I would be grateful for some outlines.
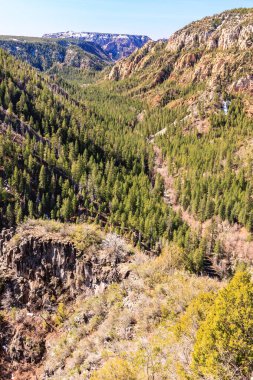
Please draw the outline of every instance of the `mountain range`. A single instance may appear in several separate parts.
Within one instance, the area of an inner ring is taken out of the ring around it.
[[[16,57],[27,62],[40,71],[47,71],[58,66],[59,67],[72,67],[77,69],[94,70],[102,70],[107,65],[111,63],[110,57],[99,46],[89,42],[72,40],[53,40],[40,38],[8,36],[0,36],[0,47]]]
[[[140,48],[151,39],[146,36],[140,35],[116,34],[102,33],[98,33],[82,32],[78,33],[69,31],[68,32],[64,32],[48,34],[43,35],[43,38],[60,39],[67,39],[81,41],[85,41],[94,43],[99,46],[109,55],[111,59],[115,61],[128,56],[132,54],[135,50]]]
[[[93,73],[99,72],[107,66],[113,64],[113,62],[123,57],[127,57],[137,49],[143,46],[150,39],[145,36],[121,35],[94,33],[79,33],[68,32],[64,33],[58,33],[46,35],[42,38],[10,36],[0,36],[0,47],[16,57],[27,62],[40,71],[46,71],[52,74],[59,74],[68,79],[72,79],[91,78]]]

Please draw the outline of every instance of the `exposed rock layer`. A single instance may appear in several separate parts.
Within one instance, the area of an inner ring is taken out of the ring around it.
[[[213,17],[208,17],[202,20],[196,22],[176,32],[168,41],[166,49],[169,51],[175,51],[197,49],[213,50],[218,48],[224,50],[235,48],[235,49],[244,50],[253,46],[253,12],[249,10],[234,10],[236,11],[226,12]]]
[[[145,97],[153,105],[166,105],[171,103],[171,107],[182,106],[189,107],[189,113],[194,114],[193,110],[199,102],[204,109],[209,114],[210,105],[215,97],[215,93],[221,94],[223,92],[233,95],[239,92],[247,97],[252,95],[252,77],[253,39],[253,9],[241,9],[225,12],[217,16],[209,17],[189,25],[172,35],[168,41],[149,42],[143,47],[129,57],[116,63],[109,74],[109,79],[118,81],[124,79],[132,78],[127,87],[128,94]],[[248,106],[246,98],[245,103],[247,112],[252,113],[252,109]],[[188,92],[190,87],[192,95],[190,98]],[[219,99],[221,104],[224,99]],[[203,100],[199,97],[203,95]],[[201,85],[201,91],[198,90]]]
[[[23,236],[15,233],[14,229],[1,231],[0,244],[0,259],[1,271],[9,280],[6,281],[5,291],[11,291],[13,294],[14,303],[20,305],[26,305],[31,308],[51,307],[52,300],[58,300],[64,297],[71,298],[81,292],[96,292],[113,282],[121,281],[127,274],[127,265],[123,265],[129,261],[129,253],[127,250],[103,245],[103,241],[91,244],[85,249],[77,249],[71,239],[61,238],[56,232],[55,237],[49,236],[38,236],[32,231],[27,235]]]
[[[213,17],[209,17],[191,24],[173,34],[167,42],[162,41],[154,42],[150,42],[130,57],[117,63],[113,68],[110,74],[110,79],[123,79],[134,74],[139,71],[146,69],[160,63],[160,66],[166,63],[181,61],[177,68],[193,67],[202,57],[204,53],[211,52],[215,50],[233,50],[233,53],[248,50],[253,47],[253,9],[243,11],[238,10],[223,13]]]

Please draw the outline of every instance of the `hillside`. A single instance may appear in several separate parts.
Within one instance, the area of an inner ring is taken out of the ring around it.
[[[81,33],[70,32],[64,32],[48,34],[43,35],[43,38],[63,39],[67,39],[73,41],[77,41],[78,43],[86,41],[94,43],[102,48],[108,55],[113,60],[118,60],[122,58],[127,57],[132,54],[135,50],[140,48],[151,39],[146,36],[131,35],[123,34],[94,33],[80,32]]]
[[[243,256],[252,259],[253,249],[250,236],[245,229],[252,233],[252,178],[251,173],[252,151],[251,147],[252,133],[252,106],[253,102],[252,83],[252,45],[253,13],[252,9],[242,9],[228,12],[193,23],[174,34],[167,42],[150,43],[127,59],[117,62],[110,74],[111,88],[129,96],[146,99],[151,110],[145,113],[140,127],[153,146],[156,158],[156,172],[162,176],[165,182],[165,202],[172,206],[175,211],[180,212],[183,219],[194,230],[205,234],[207,229],[214,222],[216,226],[216,234],[221,242],[223,252],[231,252],[235,256]]]
[[[83,73],[91,71],[99,71],[111,63],[111,60],[107,54],[98,46],[91,42],[68,40],[52,40],[48,39],[27,37],[5,36],[0,36],[0,47],[19,59],[27,62],[41,71],[53,70],[57,72],[63,72],[72,69],[78,72],[80,69]]]
[[[207,379],[216,371],[218,379],[241,380],[250,378],[253,369],[251,360],[252,344],[252,323],[247,324],[253,310],[252,300],[253,285],[248,272],[239,271],[229,283],[190,274],[184,271],[183,252],[173,244],[167,247],[159,257],[149,257],[129,245],[117,235],[101,231],[97,226],[83,224],[73,225],[50,221],[29,220],[15,230],[4,230],[1,234],[0,259],[1,299],[5,309],[0,318],[1,343],[0,374],[5,379],[31,380],[36,379],[72,379],[112,380],[120,375],[122,380],[134,380],[149,379],[149,373],[155,378],[164,380]],[[213,338],[218,347],[212,346]],[[225,360],[229,354],[230,362]],[[210,356],[213,360],[210,366]]]
[[[175,213],[171,213],[171,230],[167,231],[166,220],[170,210],[162,203],[158,181],[152,184],[149,177],[150,168],[153,164],[151,157],[152,149],[145,144],[145,139],[134,132],[137,116],[140,111],[140,104],[105,91],[97,92],[72,87],[63,82],[57,83],[50,77],[42,75],[1,50],[0,57],[0,98],[1,102],[0,115],[0,165],[1,169],[0,204],[1,214],[0,223],[1,227],[10,226],[21,221],[26,216],[57,218],[68,221],[94,220],[106,227],[113,226],[120,232],[125,234],[137,244],[144,244],[148,250],[154,248],[163,234],[173,236],[174,232],[183,227]]]
[[[128,92],[134,96],[144,96],[152,105],[160,105],[174,108],[185,105],[196,118],[200,116],[199,108],[208,115],[216,109],[222,107],[222,102],[228,100],[231,95],[242,94],[248,112],[252,114],[252,103],[249,99],[252,95],[252,62],[253,42],[252,38],[253,22],[253,9],[243,9],[224,13],[203,19],[188,26],[177,32],[166,42],[150,42],[130,57],[117,63],[113,68],[109,77],[113,80],[120,80],[129,78]]]
[[[212,262],[216,271],[223,273],[233,269],[237,260],[252,261],[252,245],[250,237],[253,217],[251,197],[252,189],[250,145],[252,130],[245,100],[251,98],[246,89],[240,96],[227,93],[227,112],[217,105],[224,93],[216,92],[216,104],[208,102],[209,112],[198,103],[198,117],[184,105],[197,96],[206,97],[204,83],[197,83],[182,92],[180,102],[172,100],[164,107],[153,108],[137,99],[131,98],[133,78],[110,82],[102,82],[86,87],[67,85],[62,79],[55,83],[52,77],[43,76],[2,52],[1,111],[2,151],[1,162],[2,226],[10,226],[23,220],[26,216],[58,218],[65,221],[94,220],[106,227],[111,226],[148,251],[158,252],[166,239],[173,240],[186,250],[189,259],[188,266],[190,270],[201,272]],[[233,12],[217,16],[226,20],[224,27],[239,14]],[[246,29],[251,11],[239,12]],[[157,88],[169,84],[176,93],[178,88],[170,78]],[[240,68],[245,72],[251,67],[243,61]],[[212,19],[207,19],[196,24],[210,25]],[[154,68],[151,63],[141,73]],[[160,42],[156,45],[161,49],[165,44]],[[244,55],[252,50],[243,48]]]
[[[201,273],[210,271],[210,259],[219,246],[219,256],[215,261],[215,271],[222,275],[236,266],[238,261],[250,260],[246,252],[241,255],[234,254],[231,248],[224,250],[219,238],[213,238],[218,226],[210,224],[201,235],[197,229],[191,231],[191,227],[178,211],[163,201],[165,186],[163,177],[156,173],[155,154],[152,144],[147,144],[147,134],[153,134],[161,125],[157,124],[150,126],[154,116],[160,124],[159,117],[151,113],[145,121],[141,121],[144,104],[112,92],[107,84],[102,86],[95,85],[82,88],[78,86],[67,85],[64,81],[54,82],[53,78],[41,74],[1,51],[0,60],[1,73],[0,144],[1,185],[0,190],[0,227],[12,226],[19,223],[27,217],[58,219],[62,221],[95,221],[106,229],[112,228],[149,253],[159,253],[166,240],[173,241],[183,248],[187,257],[186,266],[190,271]],[[247,197],[247,181],[243,181],[243,196]],[[251,216],[250,211],[245,214],[245,225],[249,226],[246,218]],[[244,241],[248,239],[246,231]]]

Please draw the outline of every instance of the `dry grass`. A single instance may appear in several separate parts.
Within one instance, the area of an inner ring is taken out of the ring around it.
[[[73,380],[82,378],[89,379],[91,373],[112,357],[121,357],[138,366],[139,379],[146,380],[145,367],[149,359],[145,353],[152,353],[153,359],[163,367],[163,355],[171,358],[170,371],[175,367],[175,362],[184,352],[185,346],[180,347],[173,334],[173,328],[192,301],[201,294],[212,291],[217,291],[223,284],[205,277],[198,277],[173,268],[175,261],[172,257],[181,253],[172,245],[158,258],[150,259],[141,254],[135,256],[135,260],[132,264],[130,277],[121,284],[114,284],[108,287],[102,294],[85,298],[80,297],[72,307],[72,314],[65,323],[58,338],[48,339],[48,345],[49,349],[44,367],[40,369],[42,373],[46,369],[55,373],[49,379],[60,379]],[[167,371],[164,364],[163,370]],[[171,377],[163,377],[164,380]],[[188,344],[187,349],[191,349]]]
[[[104,235],[100,229],[96,225],[78,224],[64,224],[57,221],[51,220],[43,220],[41,219],[37,220],[29,219],[18,227],[17,232],[14,236],[9,242],[10,246],[15,246],[23,239],[31,237],[46,240],[52,239],[50,240],[65,242],[71,242],[75,246],[77,250],[84,250],[92,245],[96,245],[102,242]]]

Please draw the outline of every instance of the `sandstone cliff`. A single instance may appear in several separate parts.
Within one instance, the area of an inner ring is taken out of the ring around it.
[[[186,106],[191,114],[198,113],[196,109],[198,103],[207,112],[213,102],[212,112],[216,106],[221,107],[222,101],[222,92],[226,92],[230,96],[239,92],[244,96],[245,106],[248,112],[252,113],[249,98],[253,94],[252,67],[253,45],[253,9],[241,9],[225,12],[219,15],[209,17],[189,25],[171,36],[168,41],[150,42],[129,57],[116,63],[109,75],[109,79],[119,81],[123,79],[130,81],[126,91],[133,96],[144,96],[151,105],[167,105],[171,107]],[[214,101],[218,93],[218,101]]]
[[[242,10],[238,9],[230,12],[225,12],[221,14],[198,21],[182,29],[169,38],[166,50],[176,52],[184,49],[185,51],[193,49],[202,49],[207,50],[220,49],[224,50],[233,49],[245,50],[253,46],[253,10]]]

